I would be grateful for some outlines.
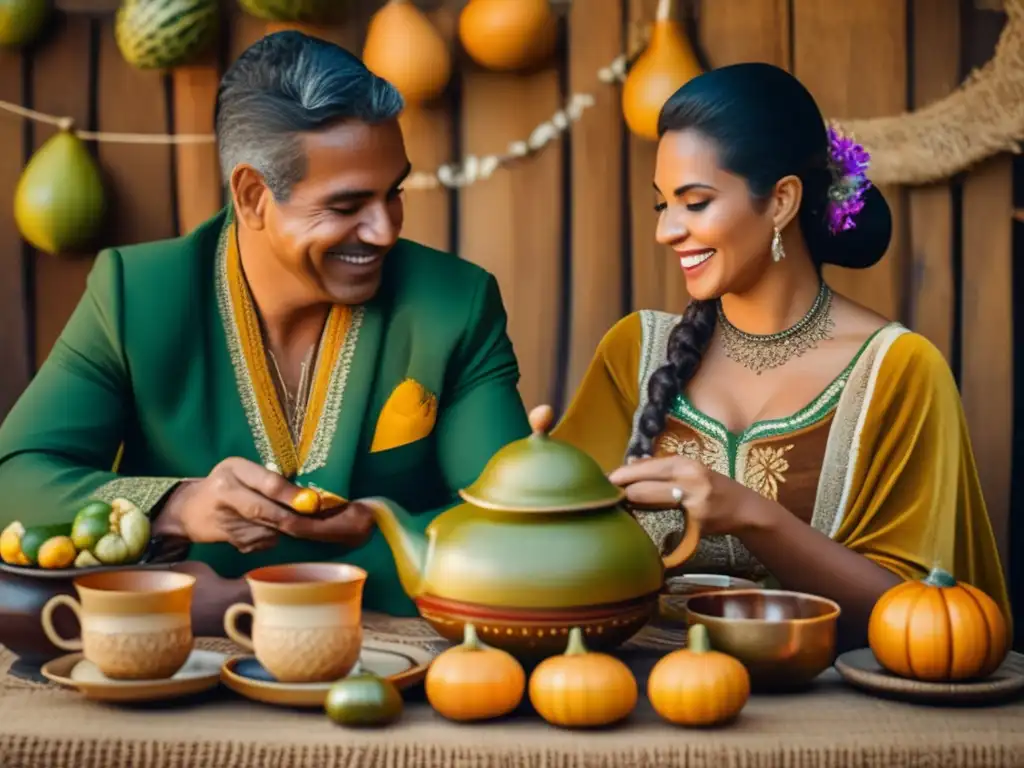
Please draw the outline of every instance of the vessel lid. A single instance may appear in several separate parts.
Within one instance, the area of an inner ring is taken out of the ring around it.
[[[624,491],[609,481],[599,465],[590,455],[569,443],[552,438],[549,434],[554,414],[551,406],[543,405],[532,409],[529,419],[533,434],[504,446],[491,458],[475,482],[459,493],[464,500],[481,508],[512,512],[537,513],[571,512],[610,507],[620,502],[625,496]]]

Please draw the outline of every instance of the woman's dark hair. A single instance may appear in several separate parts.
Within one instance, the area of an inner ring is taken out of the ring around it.
[[[800,230],[817,267],[827,263],[852,268],[865,268],[876,264],[888,249],[892,227],[890,208],[880,193],[873,186],[864,197],[865,206],[855,218],[856,227],[833,235],[827,225],[828,190],[833,180],[828,167],[829,141],[826,122],[809,91],[787,71],[764,63],[744,63],[711,70],[686,83],[669,98],[659,116],[658,135],[693,129],[716,146],[720,167],[745,179],[754,201],[765,201],[780,178],[794,174],[802,181],[803,194],[798,216]],[[717,317],[717,300],[691,301],[668,339],[668,363],[653,372],[648,385],[648,402],[639,420],[637,441],[630,447],[630,456],[653,455],[653,442],[664,429],[668,409],[696,372],[714,331]]]

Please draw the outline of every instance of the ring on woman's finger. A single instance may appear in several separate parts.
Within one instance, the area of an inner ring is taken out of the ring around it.
[[[676,506],[681,506],[683,500],[684,494],[681,488],[677,487],[672,487],[671,492],[672,498]]]

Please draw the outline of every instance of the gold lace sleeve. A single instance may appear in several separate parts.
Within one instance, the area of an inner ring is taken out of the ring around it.
[[[639,314],[633,313],[622,319],[607,332],[600,343],[577,390],[552,435],[589,453],[607,473],[622,465],[632,432],[633,415],[638,401],[638,377],[642,339],[642,331]]]

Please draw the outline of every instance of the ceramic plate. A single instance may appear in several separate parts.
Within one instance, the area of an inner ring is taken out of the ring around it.
[[[1003,663],[987,680],[955,683],[938,683],[909,680],[893,674],[883,669],[870,649],[864,648],[841,654],[836,660],[834,666],[843,679],[849,684],[866,691],[894,698],[922,703],[941,704],[981,704],[1009,698],[1024,692],[1024,655],[1011,651]]]
[[[252,655],[232,657],[225,662],[221,671],[221,679],[228,688],[249,699],[277,706],[323,708],[331,683],[278,683]],[[401,690],[422,681],[433,656],[430,652],[412,645],[367,641],[360,654],[360,664],[363,670],[372,672],[389,679]]]
[[[99,701],[125,703],[169,700],[199,693],[216,687],[220,681],[220,669],[227,658],[227,654],[195,649],[182,668],[171,678],[160,680],[123,681],[107,678],[91,661],[85,660],[82,653],[73,653],[47,662],[40,671],[44,677],[62,686],[79,691],[87,698]]]
[[[16,566],[0,561],[0,571],[23,577],[47,580],[63,580],[72,579],[82,575],[112,571],[134,569],[142,569],[166,567],[175,564],[171,562],[151,561],[151,552],[147,551],[137,562],[123,565],[104,565],[88,567],[74,567],[59,569],[46,569],[35,566]]]

